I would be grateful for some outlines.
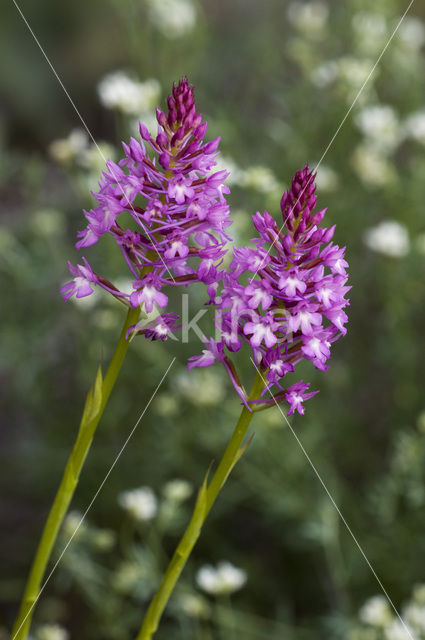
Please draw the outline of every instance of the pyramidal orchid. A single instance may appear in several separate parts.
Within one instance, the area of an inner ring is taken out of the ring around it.
[[[155,305],[165,312],[168,304],[167,287],[187,285],[193,281],[200,281],[210,285],[217,279],[217,267],[226,251],[227,236],[224,230],[230,225],[229,210],[225,197],[229,190],[224,182],[228,174],[225,170],[213,172],[220,138],[207,142],[203,141],[207,127],[195,105],[193,90],[185,77],[173,88],[168,100],[168,113],[157,110],[158,133],[155,139],[144,125],[140,122],[140,139],[131,138],[129,144],[123,143],[125,156],[118,163],[108,160],[97,192],[93,194],[98,205],[84,213],[88,224],[78,235],[77,249],[85,249],[96,243],[105,234],[112,235],[122,254],[132,278],[132,289],[130,293],[122,291],[103,276],[94,273],[85,257],[82,265],[68,265],[74,278],[61,289],[64,298],[89,296],[97,285],[133,308],[141,307],[150,314]],[[178,317],[164,313],[154,321],[161,331],[148,331],[148,337],[164,338],[179,327],[174,322]]]
[[[217,308],[216,320],[219,339],[208,339],[203,355],[190,358],[189,367],[212,365],[216,360],[224,364],[239,394],[246,403],[247,399],[230,358],[231,353],[239,351],[245,342],[250,345],[254,362],[264,374],[267,381],[263,394],[273,388],[275,397],[257,399],[251,403],[265,408],[282,399],[289,404],[288,416],[295,412],[304,413],[303,402],[318,392],[307,392],[309,385],[301,380],[289,386],[283,385],[283,378],[303,360],[310,360],[317,369],[327,370],[331,344],[346,333],[345,324],[348,319],[344,309],[349,303],[345,296],[350,287],[346,286],[348,265],[344,257],[345,250],[332,242],[335,226],[328,228],[320,226],[327,209],[315,211],[316,201],[314,176],[307,166],[302,170],[297,172],[290,188],[282,197],[281,208],[283,218],[281,229],[268,212],[253,215],[253,223],[258,234],[251,242],[251,246],[234,250],[230,271],[222,273],[221,286],[210,287],[212,302]]]

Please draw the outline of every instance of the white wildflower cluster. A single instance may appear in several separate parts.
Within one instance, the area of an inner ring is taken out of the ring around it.
[[[384,47],[388,38],[388,28],[386,18],[381,14],[362,11],[357,13],[353,16],[352,23],[353,30],[357,43],[358,48],[364,53],[374,55]]]
[[[365,630],[375,630],[378,635],[372,636],[384,640],[411,640],[413,637],[416,640],[425,640],[425,585],[419,585],[414,588],[412,598],[403,608],[401,612],[401,619],[396,616],[391,607],[388,601],[384,596],[378,595],[371,598],[362,606],[359,612],[359,618]],[[357,633],[358,630],[348,636],[349,638],[364,637]]]
[[[48,151],[53,160],[59,164],[66,167],[74,165],[85,171],[82,174],[83,188],[85,193],[88,189],[94,189],[98,183],[98,176],[104,168],[106,159],[114,159],[115,155],[115,150],[113,146],[108,143],[101,141],[95,144],[90,141],[86,132],[82,129],[75,129],[70,132],[67,138],[55,140],[49,146]]]
[[[83,129],[77,128],[70,132],[70,133],[66,138],[54,140],[49,146],[48,150],[51,157],[60,164],[65,165],[78,161],[82,154],[87,150],[89,142],[87,133]]]
[[[142,82],[132,77],[125,71],[117,71],[105,76],[98,84],[98,92],[100,100],[103,106],[110,109],[115,109],[127,115],[137,116],[153,109],[158,102],[160,95],[160,87],[159,82],[155,79],[148,79]]]
[[[147,0],[148,12],[148,16],[152,24],[166,37],[171,39],[181,37],[192,31],[196,23],[197,17],[196,8],[191,0]]]
[[[398,116],[394,109],[388,105],[371,105],[360,110],[355,119],[355,123],[365,137],[367,144],[379,152],[386,154],[393,152],[400,142],[402,138],[400,123]]]
[[[200,406],[210,406],[214,405],[225,397],[226,389],[222,376],[213,370],[209,369],[200,369],[195,377],[186,371],[182,371],[175,377],[175,383],[178,391],[186,400],[195,405]]]
[[[406,228],[398,222],[393,220],[387,220],[365,231],[364,238],[365,244],[373,251],[392,257],[401,258],[408,254],[410,247],[410,242],[408,232]]]
[[[338,187],[339,183],[339,179],[338,175],[335,170],[327,165],[320,163],[317,169],[317,173],[315,181],[319,192],[331,192],[335,191]],[[315,163],[311,163],[311,166],[316,167]]]
[[[67,630],[60,626],[56,624],[44,624],[46,625],[39,626],[37,630],[35,635],[37,640],[69,640],[70,636]]]
[[[243,587],[247,580],[247,576],[246,572],[228,562],[219,562],[216,568],[211,565],[206,565],[200,568],[196,575],[196,580],[199,587],[205,592],[216,596],[230,594],[237,591]]]
[[[425,145],[425,110],[424,110],[413,113],[407,117],[404,124],[404,132],[406,136],[424,145]]]
[[[290,21],[297,29],[306,35],[313,36],[322,35],[326,29],[329,13],[329,9],[327,5],[319,0],[308,2],[302,2],[298,0],[288,6],[287,14]]]
[[[311,71],[311,80],[317,87],[322,89],[326,88],[335,82],[340,81],[345,87],[346,98],[348,99],[354,95],[361,87],[370,73],[373,64],[370,60],[358,58],[350,56],[344,56],[337,60],[333,60],[325,61]]]
[[[118,501],[124,510],[136,520],[143,522],[152,520],[156,516],[158,508],[157,499],[153,491],[150,487],[143,486],[143,487],[138,488],[121,493],[118,498]]]
[[[190,617],[195,618],[206,619],[210,617],[211,611],[208,601],[200,595],[195,593],[182,593],[177,598],[177,603],[180,611],[181,611]]]
[[[76,510],[71,510],[66,516],[63,522],[62,528],[63,532],[67,538],[74,538],[82,534],[86,529],[86,524],[83,517],[82,513]]]
[[[425,45],[425,26],[423,21],[416,17],[410,16],[406,16],[400,25],[396,36],[398,40],[407,50],[418,51]]]
[[[256,190],[262,193],[268,194],[282,190],[282,185],[279,183],[274,174],[270,169],[261,165],[248,167],[247,169],[243,169],[238,166],[232,158],[224,156],[217,159],[217,163],[212,172],[213,173],[219,170],[227,170],[230,174],[226,181],[227,185],[236,185],[243,188]]]
[[[386,597],[382,595],[378,595],[369,599],[361,608],[359,612],[359,617],[362,622],[377,627],[386,627],[392,619],[392,613],[390,606]]]
[[[253,166],[242,171],[239,178],[239,184],[241,187],[248,188],[267,194],[274,191],[281,191],[281,186],[271,170],[262,166]]]
[[[396,176],[393,165],[386,156],[379,151],[371,144],[365,143],[359,145],[353,153],[351,161],[354,170],[362,181],[367,185],[374,187],[382,187],[392,183],[396,178]]]
[[[183,479],[176,478],[167,482],[163,488],[163,494],[166,500],[177,503],[183,502],[191,496],[193,492],[193,486],[187,481]]]

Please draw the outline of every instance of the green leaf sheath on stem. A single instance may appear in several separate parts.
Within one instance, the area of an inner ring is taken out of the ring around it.
[[[80,473],[89,450],[97,427],[103,413],[120,370],[129,345],[126,335],[130,326],[137,323],[140,313],[140,308],[128,310],[128,312],[116,348],[104,379],[103,380],[100,365],[94,383],[88,393],[76,441],[65,468],[61,482],[43,530],[26,585],[18,615],[13,628],[11,640],[24,640],[29,630],[34,609],[42,587],[42,581],[61,525],[66,514],[77,485]]]
[[[200,535],[202,527],[219,493],[233,468],[245,451],[246,447],[241,447],[245,435],[254,414],[244,406],[231,438],[209,485],[207,486],[208,473],[198,494],[195,507],[189,524],[177,547],[165,573],[159,588],[150,605],[136,640],[150,640],[153,636],[157,629],[163,612],[182,571]],[[258,372],[249,396],[250,401],[259,398],[264,385],[262,376]]]

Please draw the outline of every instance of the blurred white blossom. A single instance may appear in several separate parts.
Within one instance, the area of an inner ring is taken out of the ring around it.
[[[358,113],[355,119],[356,125],[368,140],[368,143],[379,151],[386,153],[393,151],[399,143],[401,139],[401,130],[398,117],[394,109],[388,105],[372,105],[364,108]]]
[[[415,636],[412,631],[408,626],[407,630],[400,620],[395,620],[384,630],[384,636],[385,640],[412,640],[412,637],[415,638]]]
[[[89,140],[87,133],[82,129],[78,128],[71,131],[67,138],[61,139],[57,139],[50,144],[48,150],[51,157],[57,162],[65,165],[75,161],[80,154],[87,149]]]
[[[404,131],[405,135],[425,145],[425,110],[423,111],[419,111],[412,114],[407,118],[404,124]]]
[[[414,50],[419,50],[425,43],[425,26],[423,21],[416,17],[410,16],[406,16],[400,25],[397,34],[399,41],[407,48]]]
[[[320,165],[317,170],[317,175],[315,180],[317,187],[319,191],[327,192],[331,192],[336,190],[339,183],[339,179],[338,175],[335,170],[328,166],[329,165],[321,164]],[[313,162],[312,164],[313,168],[315,165]]]
[[[375,148],[369,144],[365,143],[357,147],[354,152],[352,158],[352,165],[357,174],[364,183],[376,187],[382,187],[394,181],[396,177],[393,166],[384,155]]]
[[[314,85],[321,89],[326,88],[336,81],[339,75],[339,66],[337,61],[331,60],[323,63],[318,66],[311,71],[311,79]]]
[[[314,36],[323,33],[326,27],[329,13],[329,9],[327,5],[319,0],[308,2],[294,1],[288,7],[287,14],[290,21],[295,27],[307,35],[311,35]]]
[[[84,522],[82,513],[76,510],[71,510],[66,516],[63,522],[62,529],[64,533],[67,538],[73,538],[82,534],[86,530],[86,526]]]
[[[175,38],[183,36],[189,33],[195,26],[197,17],[195,7],[191,0],[147,0],[149,18],[154,26],[167,38]]]
[[[367,624],[378,627],[385,627],[392,621],[392,613],[387,598],[382,595],[378,595],[369,599],[361,608],[359,612],[359,617],[361,621]]]
[[[36,632],[36,640],[68,640],[70,636],[67,630],[60,626],[55,624],[44,624],[46,625],[39,626]]]
[[[355,34],[359,48],[364,52],[368,54],[373,54],[382,49],[386,42],[387,36],[387,23],[385,17],[380,14],[363,11],[356,13],[353,17],[352,22],[353,30]]]
[[[416,633],[420,633],[422,635],[425,631],[425,607],[415,603],[409,603],[403,610],[403,617],[406,621],[410,627],[412,627]]]
[[[175,381],[176,386],[181,395],[193,404],[203,406],[207,406],[214,405],[219,402],[224,398],[226,391],[225,385],[222,377],[216,371],[205,369],[199,369],[194,376],[192,372],[182,371],[176,376]]]
[[[340,94],[350,105],[360,89],[369,75],[373,66],[373,61],[366,59],[349,56],[344,56],[337,60],[329,60],[322,63],[315,68],[310,72],[310,77],[313,84],[319,88],[324,89],[335,84]],[[376,76],[376,72],[374,77],[370,79],[358,99],[358,103],[365,103],[368,99],[369,94],[373,91],[373,81]]]
[[[179,408],[179,404],[176,399],[175,395],[165,392],[157,395],[154,405],[156,411],[158,415],[165,417],[171,417],[177,415]]]
[[[128,115],[136,115],[155,108],[160,96],[160,87],[159,82],[155,79],[148,79],[142,82],[136,80],[131,77],[124,71],[117,71],[105,76],[98,84],[98,92],[101,103],[107,108],[116,109]]]
[[[185,593],[178,596],[178,603],[179,609],[189,616],[195,618],[200,618],[205,619],[209,617],[211,613],[209,603],[203,597],[198,594]]]
[[[168,500],[172,502],[182,502],[191,496],[193,492],[193,488],[191,484],[187,481],[183,479],[173,479],[168,482],[164,485],[163,490],[164,497]]]
[[[228,562],[219,562],[216,568],[210,565],[206,565],[200,568],[196,575],[196,580],[200,588],[206,592],[213,595],[222,595],[232,593],[240,589],[245,585],[247,578],[246,572],[236,567]]]
[[[260,166],[254,166],[242,171],[239,177],[239,185],[243,187],[254,189],[263,193],[269,193],[272,191],[276,191],[280,190],[280,185],[272,171],[266,167]]]
[[[31,218],[31,227],[36,233],[43,237],[55,236],[64,231],[65,225],[65,218],[63,213],[55,209],[49,209],[47,208],[36,211]]]
[[[382,222],[376,226],[369,229],[365,232],[364,240],[367,246],[374,251],[393,257],[404,257],[409,252],[410,244],[408,232],[406,228],[395,220],[388,220]]]
[[[119,504],[132,516],[137,520],[144,521],[148,521],[154,518],[157,512],[158,505],[156,497],[153,491],[150,487],[143,486],[139,488],[123,492],[118,497]]]

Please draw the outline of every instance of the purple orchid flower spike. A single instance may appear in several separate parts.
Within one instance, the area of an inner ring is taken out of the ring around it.
[[[281,381],[304,359],[310,360],[317,369],[326,370],[332,343],[346,333],[347,316],[344,309],[350,302],[344,297],[351,287],[346,286],[348,265],[344,257],[345,249],[331,243],[335,228],[319,227],[326,210],[314,212],[316,205],[314,174],[307,167],[297,172],[288,191],[284,193],[281,202],[283,222],[281,229],[268,212],[254,214],[253,222],[258,234],[251,242],[253,246],[234,250],[230,272],[222,277],[221,287],[210,288],[210,300],[217,308],[218,340],[208,340],[208,355],[191,358],[189,366],[210,366],[214,361],[224,362],[226,349],[231,352],[238,351],[244,342],[248,342],[252,350],[252,357],[267,382],[261,398],[248,402],[255,411],[270,406],[283,399],[289,406],[288,416],[295,412],[304,414],[303,402],[318,392],[307,392],[309,384],[301,381],[284,388]],[[232,380],[239,395],[247,402],[243,388],[232,365]],[[265,397],[265,391],[272,391],[272,398]]]
[[[60,289],[65,298],[89,296],[96,286],[100,286],[129,306],[135,308],[141,306],[149,314],[157,305],[164,313],[168,305],[168,295],[162,291],[166,286],[184,286],[194,281],[200,281],[212,286],[219,278],[217,269],[226,251],[227,237],[225,230],[230,224],[229,209],[224,196],[230,192],[224,181],[228,175],[226,171],[211,172],[216,163],[219,138],[206,143],[202,142],[207,126],[195,105],[193,90],[186,77],[173,88],[168,100],[168,113],[157,110],[158,132],[155,138],[151,135],[146,126],[140,123],[140,139],[131,138],[128,144],[123,143],[125,157],[116,163],[108,159],[97,193],[93,194],[97,201],[97,206],[84,213],[88,223],[86,228],[78,233],[77,249],[91,247],[104,234],[111,234],[122,253],[133,280],[131,293],[121,291],[105,278],[94,273],[84,257],[84,265],[69,266],[74,279]],[[161,313],[166,320],[148,331],[137,331],[149,338],[157,337],[163,339],[178,328],[175,322],[169,322],[169,315]]]

